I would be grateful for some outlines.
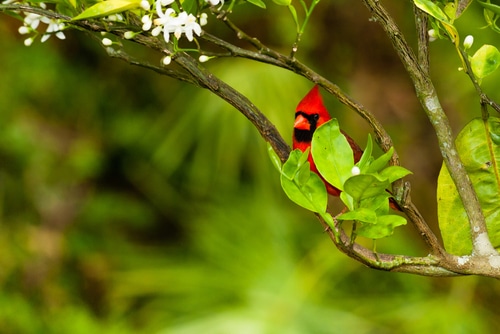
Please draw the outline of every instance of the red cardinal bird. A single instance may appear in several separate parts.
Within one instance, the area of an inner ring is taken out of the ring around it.
[[[314,131],[320,126],[332,118],[323,103],[319,88],[316,84],[307,95],[301,100],[296,109],[295,118],[293,140],[293,149],[299,149],[303,152],[308,148],[310,148]],[[328,193],[334,196],[339,196],[341,191],[326,181],[319,173],[315,165],[311,152],[309,152],[308,160],[310,164],[310,169],[321,177],[326,186]],[[341,130],[342,134],[345,136],[353,151],[354,161],[356,164],[360,159],[363,152],[356,142],[349,136],[345,132]],[[393,198],[389,198],[389,203],[391,208],[398,211],[402,211],[398,204]]]
[[[308,148],[310,148],[314,131],[320,126],[332,118],[331,117],[323,103],[323,101],[319,91],[319,88],[316,84],[307,95],[300,102],[296,108],[293,139],[293,149],[299,149],[303,152]],[[324,180],[319,173],[315,165],[311,152],[309,152],[308,161],[309,161],[311,170],[319,175],[322,179],[326,186],[328,193],[334,196],[339,196],[341,191]],[[359,161],[363,152],[354,140],[342,131],[342,134],[345,136],[353,151],[355,163]]]

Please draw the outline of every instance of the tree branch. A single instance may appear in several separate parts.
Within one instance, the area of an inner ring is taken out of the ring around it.
[[[453,138],[450,124],[438,98],[437,93],[427,73],[420,65],[413,52],[405,40],[402,33],[387,12],[377,0],[362,0],[374,17],[381,25],[390,39],[396,51],[412,80],[421,104],[435,130],[444,161],[456,186],[469,220],[475,255],[489,255],[498,254],[489,241],[483,239],[487,233],[486,222],[478,199],[472,184],[458,155]]]

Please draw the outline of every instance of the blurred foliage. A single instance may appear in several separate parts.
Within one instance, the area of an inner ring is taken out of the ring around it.
[[[0,121],[2,125],[0,133],[0,333],[411,333],[424,332],[489,333],[498,328],[498,283],[477,277],[437,279],[372,271],[339,254],[314,217],[287,200],[279,187],[279,177],[267,157],[265,144],[247,120],[222,101],[205,92],[108,58],[98,45],[80,33],[68,33],[68,39],[25,47],[17,33],[18,22],[0,17]],[[351,94],[376,113],[393,135],[404,164],[415,172],[413,195],[431,221],[435,208],[435,183],[441,160],[429,125],[419,113],[412,89],[382,32],[370,21],[364,7],[344,0],[321,4],[303,39],[299,56],[349,90]],[[311,85],[293,74],[246,61],[227,59],[208,63],[212,71],[247,95],[274,122],[285,138],[290,138],[294,107]],[[463,73],[456,71],[454,49],[444,42],[433,45],[433,73],[456,128],[478,112],[477,100]],[[293,23],[276,14],[283,9],[269,4],[269,17],[257,24],[244,23],[265,41],[280,48],[294,40],[282,30]],[[377,245],[381,251],[420,254],[424,251],[413,239],[410,225]],[[366,142],[367,125],[326,96],[327,105],[338,112],[340,123],[360,142]],[[473,17],[482,15],[478,9],[462,20],[464,28],[491,44],[500,44],[499,36],[480,29]],[[391,8],[406,32],[412,31],[409,4],[397,1]],[[496,78],[486,78],[483,85],[495,95]],[[255,15],[267,12],[251,9]]]

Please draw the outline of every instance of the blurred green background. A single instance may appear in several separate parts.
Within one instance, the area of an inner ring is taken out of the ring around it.
[[[493,333],[500,325],[498,314],[500,288],[496,280],[475,277],[431,278],[373,271],[340,254],[312,215],[291,203],[280,190],[279,177],[268,159],[265,143],[248,121],[223,101],[205,91],[107,57],[100,46],[81,32],[67,32],[65,42],[54,39],[25,48],[17,31],[20,23],[2,14],[0,24],[0,333],[421,333]],[[435,184],[441,161],[433,132],[414,97],[413,88],[382,32],[360,3],[346,0],[321,3],[304,37],[298,57],[350,93],[378,116],[392,135],[403,164],[414,172],[412,197],[436,231]],[[243,60],[223,59],[205,64],[217,75],[245,94],[274,122],[285,139],[290,139],[295,106],[312,84],[292,73]],[[480,113],[476,97],[448,41],[438,41],[432,44],[432,72],[455,130]],[[235,19],[251,34],[284,53],[294,40],[292,23],[286,11],[270,3],[268,12],[245,5]],[[410,225],[376,246],[383,252],[426,255],[426,251]],[[346,131],[363,144],[369,128],[360,118],[327,95],[325,100]],[[463,32],[475,34],[477,46],[486,42],[500,47],[500,36],[484,29],[479,8],[473,8],[459,23]],[[394,1],[389,5],[410,40],[414,40],[410,3]],[[483,82],[488,93],[499,101],[498,75]],[[130,50],[158,63],[160,56],[130,45]],[[231,33],[211,19],[208,27],[231,39]]]

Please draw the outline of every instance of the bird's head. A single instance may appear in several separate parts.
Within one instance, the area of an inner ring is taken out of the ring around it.
[[[319,91],[319,88],[316,84],[307,95],[301,100],[296,109],[295,115],[294,132],[294,140],[298,142],[311,142],[315,130],[321,125],[331,119],[331,117],[323,103],[323,101]]]

